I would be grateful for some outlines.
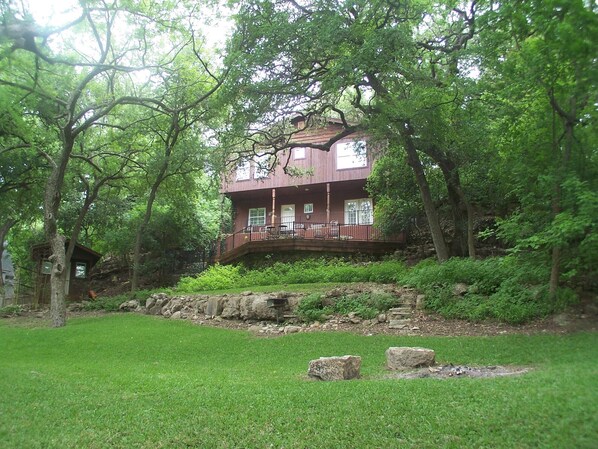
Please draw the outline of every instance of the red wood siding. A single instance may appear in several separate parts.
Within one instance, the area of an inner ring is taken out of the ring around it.
[[[280,223],[281,206],[295,204],[295,222],[326,223],[333,220],[344,224],[344,206],[345,200],[367,198],[368,194],[365,190],[365,180],[330,183],[330,215],[328,220],[326,211],[327,197],[326,184],[276,189],[274,220],[275,225]],[[272,189],[262,189],[251,192],[234,193],[230,194],[234,209],[235,216],[234,223],[234,231],[239,231],[248,225],[248,212],[250,208],[266,207],[266,225],[272,224]],[[303,212],[305,203],[313,203],[313,213],[307,215]]]
[[[373,159],[371,148],[368,148],[368,162],[366,167],[336,170],[336,156],[337,144],[334,144],[329,152],[311,148],[305,148],[306,155],[305,159],[294,160],[294,155],[290,155],[289,167],[294,167],[305,170],[310,170],[311,174],[299,178],[284,174],[283,167],[289,156],[289,150],[279,154],[279,165],[266,178],[254,179],[255,168],[253,163],[251,169],[251,178],[246,180],[236,181],[236,170],[232,172],[223,180],[222,191],[227,193],[293,186],[301,186],[329,182],[356,180],[365,180],[371,172]],[[331,124],[327,127],[303,131],[295,136],[293,142],[299,142],[319,144],[327,141],[343,129],[339,125]],[[356,134],[337,143],[349,142],[366,139],[362,136]]]

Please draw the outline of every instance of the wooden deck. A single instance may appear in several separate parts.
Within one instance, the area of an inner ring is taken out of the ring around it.
[[[247,228],[229,236],[223,241],[222,250],[217,260],[222,264],[232,263],[250,254],[289,252],[348,254],[361,253],[375,255],[381,255],[390,253],[404,246],[404,235],[387,238],[371,225],[349,225],[333,223],[295,223]]]

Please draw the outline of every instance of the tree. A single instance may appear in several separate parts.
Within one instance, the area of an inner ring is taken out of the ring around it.
[[[593,272],[598,261],[598,247],[593,235],[598,219],[598,210],[590,204],[596,204],[596,138],[595,127],[598,80],[596,66],[598,53],[594,43],[598,36],[598,14],[596,7],[581,1],[561,2],[532,2],[505,5],[488,17],[488,31],[483,37],[486,45],[484,78],[490,83],[488,90],[493,93],[497,113],[495,142],[502,156],[502,165],[513,173],[514,195],[519,205],[512,215],[502,223],[502,234],[510,240],[518,251],[534,250],[537,260],[544,262],[544,255],[550,254],[550,295],[555,300],[563,267],[569,279],[583,271]]]
[[[66,322],[64,288],[68,264],[76,243],[83,218],[98,195],[100,188],[112,179],[115,171],[96,177],[93,185],[86,176],[79,177],[86,193],[78,218],[70,234],[70,243],[65,250],[65,237],[60,228],[61,202],[70,163],[75,158],[87,162],[98,175],[104,171],[98,164],[98,155],[77,154],[78,149],[92,149],[90,143],[94,136],[92,130],[105,129],[122,130],[128,126],[117,113],[127,106],[145,106],[147,110],[167,115],[177,113],[161,101],[163,92],[155,93],[153,87],[154,78],[189,42],[177,42],[165,49],[157,33],[168,31],[172,23],[182,19],[175,14],[184,15],[185,11],[171,9],[168,5],[110,5],[100,1],[80,3],[81,19],[46,33],[36,32],[22,35],[24,42],[4,25],[1,36],[13,43],[5,46],[1,62],[8,68],[0,77],[0,86],[22,93],[23,98],[33,102],[38,128],[46,128],[51,138],[43,146],[35,147],[36,151],[44,157],[50,167],[44,194],[44,228],[52,250],[51,297],[51,313],[54,326],[63,326]],[[4,21],[15,26],[12,30],[25,31],[23,20],[17,16],[14,10],[8,10]],[[41,38],[51,35],[55,39],[45,45]],[[29,19],[26,24],[29,29],[39,30]],[[21,17],[27,17],[26,12],[21,12]]]
[[[169,104],[167,116],[155,118],[145,124],[149,133],[156,137],[156,142],[149,147],[153,149],[151,160],[157,161],[157,164],[147,164],[144,169],[149,180],[149,189],[144,215],[137,229],[133,259],[133,274],[131,282],[131,292],[135,292],[138,286],[140,269],[142,242],[151,217],[158,190],[165,180],[170,177],[203,170],[204,164],[200,157],[202,145],[200,131],[206,128],[209,114],[215,114],[210,108],[209,100],[221,86],[226,76],[226,70],[221,73],[214,73],[196,48],[195,40],[193,41],[192,54],[180,53],[186,57],[180,65],[172,67],[163,76],[164,96],[162,103]]]

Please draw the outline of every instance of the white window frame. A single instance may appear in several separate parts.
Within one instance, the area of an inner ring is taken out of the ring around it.
[[[265,226],[266,222],[266,210],[265,206],[260,208],[250,208],[248,211],[248,226]]]
[[[78,279],[86,279],[87,277],[87,263],[85,262],[75,262],[75,278]],[[78,269],[82,268],[82,270],[81,271]]]
[[[296,147],[294,148],[293,149],[293,154],[294,160],[298,160],[305,159],[306,157],[306,148],[304,147]]]
[[[314,209],[313,204],[314,203],[305,203],[304,206],[304,214],[313,214]]]
[[[250,179],[250,170],[251,168],[250,161],[246,160],[242,160],[237,166],[236,173],[236,179],[237,181],[248,180]]]
[[[268,162],[270,155],[266,154],[256,155],[254,158],[254,179],[260,179],[267,178],[269,174],[269,162]]]
[[[369,198],[364,198],[360,199],[351,199],[345,201],[344,212],[345,224],[352,225],[369,225],[373,224],[373,201]],[[354,209],[350,209],[350,204],[352,203],[356,204]]]
[[[362,141],[355,141],[341,142],[336,144],[336,165],[337,170],[367,167],[368,163],[367,158],[367,148],[366,141],[360,140]]]

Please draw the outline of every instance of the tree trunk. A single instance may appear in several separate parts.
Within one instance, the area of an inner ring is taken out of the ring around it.
[[[449,255],[440,224],[437,212],[433,202],[429,186],[418,154],[412,139],[410,135],[403,133],[404,146],[407,153],[408,163],[413,170],[422,199],[431,234],[437,257],[440,262],[448,260]]]
[[[0,228],[0,308],[3,304],[4,295],[2,289],[4,282],[2,274],[2,256],[4,249],[4,242],[9,231],[18,221],[14,219],[8,219]]]
[[[131,282],[131,293],[134,293],[138,289],[140,271],[142,242],[148,224],[151,218],[153,206],[156,196],[158,188],[163,179],[163,173],[161,173],[152,186],[146,207],[146,210],[142,221],[137,229],[134,249],[133,262],[133,270]]]
[[[52,267],[50,283],[51,289],[51,318],[53,327],[61,327],[66,325],[66,316],[65,287],[68,270],[68,262],[66,258],[65,239],[58,231],[57,218],[60,205],[62,188],[67,165],[73,146],[74,139],[70,139],[70,133],[66,132],[63,138],[63,149],[57,163],[54,164],[46,185],[44,200],[44,225],[46,234],[52,253],[49,259],[52,263]]]
[[[468,248],[469,258],[476,259],[475,239],[473,230],[474,226],[474,220],[473,222],[474,212],[473,207],[469,201],[467,201],[467,223],[468,229],[467,234]]]
[[[475,257],[475,242],[473,234],[473,209],[470,205],[464,193],[460,183],[460,178],[458,168],[452,159],[445,153],[434,147],[428,147],[421,150],[436,162],[442,171],[446,186],[450,206],[453,219],[454,233],[451,249],[451,256],[466,256]]]
[[[180,135],[181,130],[179,122],[180,117],[177,111],[171,117],[170,125],[164,145],[164,154],[163,161],[156,177],[152,185],[148,199],[146,210],[143,220],[137,231],[134,250],[133,271],[131,282],[131,293],[133,293],[138,289],[141,256],[141,252],[142,240],[148,224],[151,218],[153,205],[157,194],[158,189],[166,177],[169,166],[172,153]]]
[[[51,260],[52,262],[52,268],[50,284],[51,288],[51,308],[50,308],[52,324],[53,327],[62,327],[66,325],[66,302],[65,298],[66,294],[66,280],[69,268],[66,257],[65,248],[65,237],[59,234],[55,234],[50,240],[50,244],[52,252]]]

